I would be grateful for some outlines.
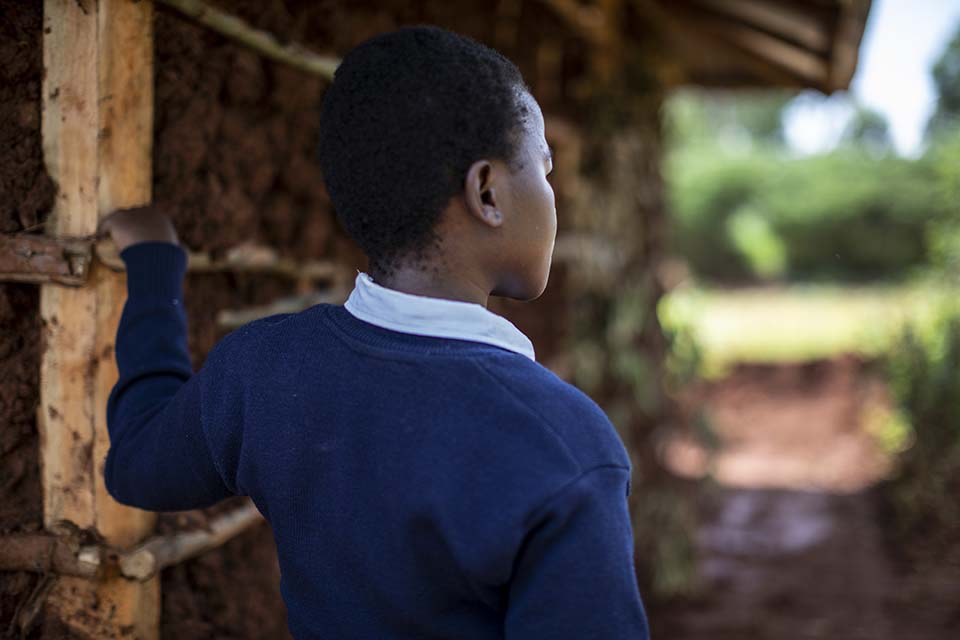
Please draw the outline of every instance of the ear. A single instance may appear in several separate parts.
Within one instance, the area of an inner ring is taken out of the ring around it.
[[[503,223],[503,215],[498,203],[494,184],[496,175],[495,168],[490,161],[481,160],[472,164],[467,173],[465,183],[464,196],[467,209],[477,220],[492,228],[499,228]]]

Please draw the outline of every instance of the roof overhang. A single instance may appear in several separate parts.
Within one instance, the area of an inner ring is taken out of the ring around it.
[[[871,4],[871,0],[635,0],[638,9],[652,21],[672,63],[671,84],[719,87],[762,87],[813,88],[827,93],[848,88],[858,62],[858,52]]]

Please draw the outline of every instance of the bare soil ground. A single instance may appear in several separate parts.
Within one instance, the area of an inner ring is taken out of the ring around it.
[[[960,557],[939,558],[936,562],[905,562],[902,550],[891,548],[882,525],[878,484],[890,471],[890,465],[865,427],[870,408],[888,402],[880,377],[854,357],[796,365],[742,365],[723,381],[691,390],[685,399],[691,410],[704,409],[719,439],[719,450],[712,462],[690,439],[672,444],[667,456],[674,469],[689,476],[711,471],[714,479],[701,498],[701,525],[697,537],[701,583],[696,596],[650,607],[655,637],[683,640],[689,638],[780,640],[830,638],[882,640],[888,638],[953,639],[960,630]]]

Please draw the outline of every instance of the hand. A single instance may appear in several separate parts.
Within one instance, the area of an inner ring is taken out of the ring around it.
[[[170,218],[153,204],[114,211],[100,220],[96,234],[97,239],[110,235],[115,245],[118,253],[131,245],[142,242],[167,242],[179,245],[178,237]]]

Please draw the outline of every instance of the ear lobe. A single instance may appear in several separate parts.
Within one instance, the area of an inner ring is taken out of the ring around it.
[[[501,226],[503,222],[503,215],[499,208],[495,190],[491,183],[493,168],[489,161],[483,160],[473,164],[468,171],[465,187],[465,200],[469,211],[474,217],[488,226],[496,228]]]
[[[484,222],[493,227],[498,227],[502,225],[503,217],[496,200],[495,193],[493,188],[489,188],[481,194],[481,199],[483,203],[483,216]]]

